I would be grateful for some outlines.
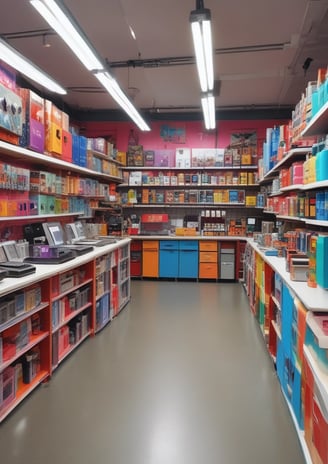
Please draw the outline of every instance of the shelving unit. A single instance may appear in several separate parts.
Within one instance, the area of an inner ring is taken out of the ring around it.
[[[4,142],[0,140],[0,160],[16,169],[23,168],[30,185],[21,184],[13,185],[2,184],[0,190],[3,197],[16,200],[17,215],[14,205],[10,207],[13,211],[8,212],[2,208],[0,220],[27,221],[45,220],[60,216],[64,218],[72,216],[90,216],[100,201],[109,201],[110,185],[118,185],[122,180],[121,163],[104,156],[111,167],[115,166],[115,175],[97,170],[86,168],[65,160],[37,152]],[[17,190],[20,195],[15,195]]]
[[[52,265],[36,265],[36,272],[20,279],[6,278],[0,282],[0,376],[0,387],[6,392],[5,397],[0,402],[0,422],[25,398],[42,382],[50,378],[54,370],[88,337],[95,334],[109,322],[130,300],[130,239],[120,239],[117,243],[96,248],[89,253],[62,264]],[[103,309],[108,317],[97,320],[97,301],[106,296]],[[24,363],[31,362],[35,356],[37,360],[33,372],[33,376],[29,379]],[[105,273],[106,287],[101,288],[96,278]],[[114,304],[117,311],[110,311]]]
[[[319,286],[315,288],[308,286],[307,282],[293,281],[286,269],[285,259],[266,255],[265,250],[250,241],[246,255],[245,272],[245,286],[251,308],[255,316],[264,310],[262,323],[269,320],[268,349],[276,364],[277,375],[299,437],[307,464],[327,462],[328,457],[326,443],[327,443],[328,423],[326,412],[328,408],[328,377],[312,354],[308,344],[315,335],[311,335],[311,325],[308,321],[308,315],[326,315],[328,311],[328,290]],[[328,102],[311,121],[302,134],[303,136],[318,135],[328,132]],[[277,219],[290,222],[298,222],[303,226],[317,226],[326,233],[328,225],[328,221],[305,217],[288,216],[268,211],[276,215]],[[307,184],[284,187],[277,194],[295,192],[319,191],[328,187],[328,180]],[[290,165],[295,158],[290,154],[282,160],[261,180],[264,183],[278,173],[281,168]],[[270,290],[270,294],[263,304],[263,290],[267,285]],[[279,293],[279,298],[275,297],[274,292]],[[302,150],[304,156],[308,150]],[[274,279],[270,276],[274,272]]]

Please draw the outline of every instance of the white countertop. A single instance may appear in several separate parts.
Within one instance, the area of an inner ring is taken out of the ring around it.
[[[265,255],[263,250],[252,240],[248,240],[254,248],[261,256],[273,269],[276,272],[281,276],[286,283],[305,306],[307,310],[316,311],[328,311],[328,291],[320,287],[312,288],[308,286],[306,282],[301,282],[290,280],[290,273],[286,271],[286,267],[285,258]]]
[[[71,260],[61,264],[35,264],[36,272],[32,274],[18,278],[6,278],[0,281],[0,297],[17,290],[23,289],[33,284],[63,272],[68,271],[93,260],[101,256],[113,251],[126,245],[132,241],[128,238],[123,238],[112,244],[94,248],[94,250],[81,256],[77,256]]]

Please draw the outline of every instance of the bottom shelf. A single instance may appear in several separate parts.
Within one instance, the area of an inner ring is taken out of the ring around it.
[[[4,420],[18,405],[20,403],[41,383],[50,375],[48,371],[42,370],[37,375],[33,380],[33,381],[28,384],[24,384],[18,391],[14,400],[8,405],[2,409],[0,409],[0,422]]]
[[[102,322],[104,323],[100,324],[102,325],[98,327],[95,329],[95,334],[99,332],[105,327],[107,326],[105,325],[108,325],[111,320],[111,317],[107,317],[109,318]]]
[[[61,353],[60,359],[59,359],[57,364],[53,365],[53,370],[55,370],[60,364],[60,363],[64,361],[64,359],[70,355],[86,338],[90,336],[91,332],[91,330],[89,330],[78,342],[73,345],[69,345],[63,353]]]

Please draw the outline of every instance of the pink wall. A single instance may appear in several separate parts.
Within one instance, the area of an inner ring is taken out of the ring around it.
[[[257,120],[235,121],[224,120],[217,123],[217,131],[211,132],[206,131],[202,121],[189,121],[185,122],[171,121],[155,121],[150,124],[152,130],[149,132],[140,132],[133,123],[127,122],[88,122],[83,124],[86,130],[85,135],[88,137],[111,137],[115,140],[117,149],[123,152],[127,150],[129,134],[132,128],[139,139],[139,143],[145,150],[154,149],[174,149],[178,147],[203,148],[224,148],[229,145],[231,133],[242,132],[256,132],[260,150],[265,136],[265,129],[288,122],[285,120]],[[174,143],[165,141],[160,135],[160,130],[163,125],[169,126],[169,128],[181,128],[185,129],[185,143]]]

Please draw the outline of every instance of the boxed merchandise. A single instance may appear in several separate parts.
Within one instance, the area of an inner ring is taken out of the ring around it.
[[[72,137],[71,133],[66,130],[63,129],[62,134],[62,159],[68,162],[72,162]]]
[[[188,148],[178,148],[180,149],[176,149],[175,160],[175,166],[181,168],[190,168],[191,166],[191,150]]]
[[[44,106],[44,99],[29,89],[20,89],[20,95],[22,99],[22,118],[23,122],[22,127],[22,134],[19,143],[21,146],[26,147],[41,153],[44,153],[45,143]]]
[[[0,84],[0,128],[4,129],[4,130],[19,136],[23,135],[22,134],[22,101],[21,97],[11,90]]]
[[[155,160],[155,151],[153,150],[145,150],[144,153],[144,166],[154,166]]]
[[[50,100],[45,100],[45,150],[50,154],[57,156],[62,156],[62,113]]]
[[[171,167],[175,166],[175,152],[176,151],[172,150],[162,149],[164,150],[155,150],[155,155],[154,166],[159,167]]]
[[[130,166],[142,166],[144,165],[143,158],[143,147],[139,145],[135,145],[137,146],[130,146],[128,147],[127,156],[127,165]]]

